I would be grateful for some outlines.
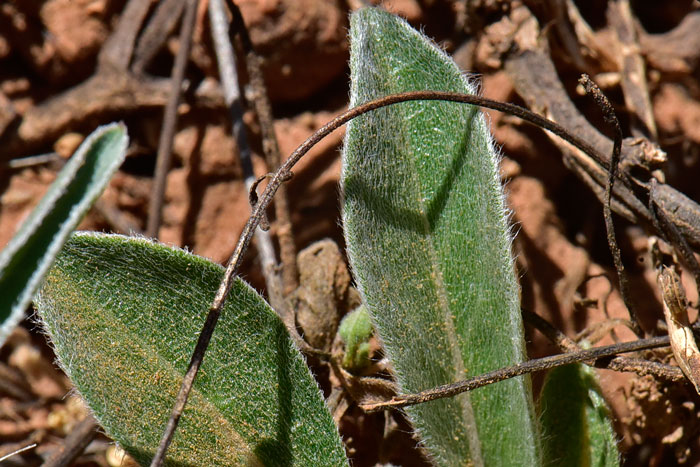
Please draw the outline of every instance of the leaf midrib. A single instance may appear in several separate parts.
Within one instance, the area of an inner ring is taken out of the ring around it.
[[[101,311],[111,318],[112,327],[119,327],[113,331],[115,335],[129,336],[134,343],[133,348],[138,348],[138,356],[148,356],[149,352],[157,358],[153,359],[144,358],[149,367],[157,371],[164,368],[176,381],[180,380],[184,375],[177,371],[173,363],[167,358],[163,356],[157,346],[151,345],[143,336],[133,332],[133,328],[121,320],[121,316],[113,312],[107,307],[100,307]],[[206,413],[214,419],[224,422],[218,425],[223,432],[230,434],[230,441],[232,445],[237,447],[232,451],[243,451],[253,456],[250,444],[245,441],[242,435],[234,429],[231,422],[219,408],[205,396],[195,383],[192,389],[190,397],[190,407],[200,403]],[[70,378],[70,366],[62,365]],[[83,289],[85,281],[81,280],[79,287]],[[151,360],[155,360],[155,364],[151,364]]]
[[[428,198],[421,195],[425,190],[418,173],[417,160],[415,152],[410,159],[412,166],[411,175],[416,187],[420,187],[417,193],[417,204],[420,208],[420,218],[422,222],[423,234],[426,238],[429,249],[427,255],[431,261],[431,268],[434,273],[434,283],[439,307],[443,312],[447,340],[449,344],[450,354],[455,373],[452,382],[460,381],[466,373],[459,345],[459,338],[452,320],[448,297],[449,294],[445,285],[442,272],[442,266],[435,243],[435,237],[430,226],[430,221],[427,214],[428,210]],[[469,441],[469,448],[471,459],[477,466],[483,466],[483,457],[481,451],[481,445],[470,393],[466,392],[455,397],[461,408],[462,418]],[[409,148],[414,152],[413,146],[405,145],[404,147]],[[402,136],[412,133],[403,131]],[[402,107],[401,111],[405,113],[405,107]],[[406,118],[401,121],[408,121]]]

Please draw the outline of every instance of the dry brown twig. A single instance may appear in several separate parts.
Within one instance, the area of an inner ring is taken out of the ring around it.
[[[0,457],[0,462],[6,461],[7,460],[14,456],[35,448],[37,445],[37,443],[32,443],[27,445],[26,445],[16,449]]]
[[[434,91],[418,91],[386,96],[366,103],[350,109],[329,122],[311,136],[295,150],[272,177],[259,199],[254,197],[255,205],[251,216],[245,226],[230,260],[201,332],[175,403],[167,429],[163,436],[164,440],[171,438],[177,426],[177,422],[185,406],[196,375],[202,363],[205,352],[213,333],[227,295],[242,261],[243,254],[250,242],[254,230],[260,223],[279,186],[291,177],[291,168],[320,140],[353,118],[378,108],[413,100],[438,100],[471,104],[509,113],[550,131],[585,153],[593,160],[602,165],[605,157],[585,141],[573,135],[556,123],[515,105],[495,101],[477,96]],[[593,353],[580,360],[582,354],[550,357],[554,360],[532,363],[526,362],[516,368],[496,372],[477,378],[478,382],[471,381],[451,388],[436,388],[430,397],[440,394],[444,397],[525,373],[550,368],[552,364],[566,364],[603,357]],[[668,337],[665,341],[656,339],[620,344],[614,349],[623,349],[632,346],[633,350],[668,345]]]
[[[71,432],[61,445],[44,463],[41,467],[64,467],[72,465],[75,460],[82,454],[84,450],[97,434],[99,426],[93,415],[87,415]]]
[[[249,146],[247,130],[243,120],[244,108],[244,100],[240,93],[240,87],[236,64],[236,58],[229,38],[230,34],[229,26],[222,0],[210,0],[208,7],[212,35],[219,71],[219,77],[229,111],[231,122],[231,132],[238,148],[238,157],[242,167],[245,187],[249,191],[255,180],[252,159],[252,152]],[[278,266],[271,237],[266,228],[262,225],[255,233],[256,244],[260,257],[262,269],[268,292],[269,300],[274,309],[284,318],[286,311],[281,281],[277,272]]]
[[[446,397],[451,397],[458,394],[524,374],[553,368],[574,363],[582,363],[615,356],[621,353],[631,352],[670,345],[668,336],[645,339],[639,339],[635,341],[556,355],[532,360],[507,368],[501,369],[461,381],[434,388],[414,394],[396,396],[387,402],[376,403],[363,406],[366,411],[371,412],[393,408],[399,408],[419,404]]]
[[[622,299],[629,312],[632,323],[632,331],[638,336],[642,336],[642,330],[639,324],[639,319],[632,302],[624,266],[617,243],[611,207],[612,192],[617,173],[622,142],[622,130],[610,103],[597,86],[585,73],[579,80],[583,87],[591,95],[603,112],[605,121],[613,127],[615,133],[612,153],[609,164],[607,181],[604,194],[603,208],[608,245],[612,255],[617,273]]]
[[[232,0],[226,0],[227,5],[232,14],[232,28],[237,31],[243,51],[243,55],[250,82],[251,94],[253,104],[261,129],[263,151],[269,168],[276,169],[282,164],[282,158],[274,128],[271,106],[264,81],[261,66],[262,59],[255,51],[240,10]],[[286,186],[282,185],[278,190],[274,204],[275,212],[275,229],[280,249],[280,256],[282,271],[283,295],[288,296],[298,285],[298,270],[296,262],[296,248],[294,242],[290,212]]]
[[[696,204],[692,202],[676,191],[666,185],[660,184],[659,193],[656,203],[657,208],[665,213],[671,213],[667,217],[672,225],[677,226],[682,238],[696,247],[700,244],[699,209]],[[635,219],[641,219],[649,224],[653,224],[653,215],[649,216],[649,210],[647,205],[639,200],[634,191],[634,186],[639,186],[629,183],[617,183],[612,193],[612,210]],[[108,88],[111,93],[131,89],[130,86],[138,86],[137,97],[129,102],[117,103],[116,108],[133,108],[144,105],[162,105],[165,101],[165,92],[166,85],[162,82],[158,84],[159,94],[154,92],[147,87],[154,82],[132,81],[125,79],[123,84],[115,84],[114,80]],[[593,161],[589,158],[585,160],[578,156],[572,156],[568,161],[590,182],[597,194],[602,194],[605,183],[605,165],[606,157],[598,161]],[[100,96],[99,92],[105,93],[105,81],[84,82],[81,96],[89,102],[95,101],[95,96]],[[64,128],[71,124],[60,118],[59,124],[46,122],[46,128],[50,130],[41,137],[48,138],[57,132],[56,128]],[[610,142],[595,138],[589,138],[590,134],[583,132],[583,138],[588,141],[593,141],[593,146],[600,155],[607,152],[599,149]],[[290,175],[289,168],[279,171],[274,181],[278,186],[271,191],[278,190],[283,180]],[[104,107],[115,106],[115,94],[110,94],[106,100],[97,99],[97,102],[104,102]],[[80,111],[81,115],[96,115],[105,109],[97,108],[90,108],[88,112]],[[627,152],[631,154],[635,149],[632,145],[623,146],[623,153]],[[57,105],[63,105],[76,97],[78,93],[70,95],[70,99],[59,101]],[[568,127],[567,119],[553,118]],[[213,328],[217,318],[206,320]],[[545,107],[553,116],[558,109]],[[129,7],[135,8],[136,3],[148,3],[134,1],[129,3]],[[26,117],[22,124],[30,124],[32,119]],[[268,200],[264,193],[261,197],[261,204]],[[628,175],[624,169],[621,176],[624,180]],[[45,115],[53,115],[45,109],[41,109]],[[129,60],[118,70],[124,70]],[[122,63],[117,59],[113,63]],[[135,12],[132,17],[139,17]],[[255,222],[261,222],[259,217]],[[223,303],[224,297],[219,300]],[[128,16],[126,11],[124,17]]]
[[[115,112],[125,113],[144,108],[161,107],[166,103],[169,92],[169,80],[139,76],[129,71],[129,65],[138,33],[149,9],[149,3],[138,0],[131,0],[124,9],[117,27],[104,44],[98,56],[98,65],[95,74],[79,85],[64,92],[28,110],[19,121],[7,127],[0,137],[0,157],[7,157],[30,153],[48,141],[56,141],[67,129],[80,127],[82,122]]]
[[[163,122],[158,147],[156,167],[151,195],[146,231],[146,237],[157,238],[160,227],[167,177],[171,163],[172,151],[177,122],[177,110],[182,92],[182,85],[192,43],[192,34],[194,30],[198,0],[187,0],[185,12],[181,25],[179,47],[173,67],[171,78],[171,89],[167,104],[165,108]]]
[[[227,0],[227,5],[233,16],[229,30],[222,0],[210,0],[209,9],[215,46],[220,69],[220,75],[226,99],[230,107],[234,137],[238,144],[239,154],[244,170],[245,185],[251,197],[256,194],[255,189],[262,180],[268,178],[269,174],[255,179],[252,168],[251,151],[248,146],[244,122],[242,118],[244,100],[240,94],[234,54],[229,38],[234,35],[240,36],[244,46],[244,56],[249,73],[257,76],[253,103],[258,114],[263,132],[263,145],[269,165],[279,166],[279,150],[273,128],[270,106],[264,86],[258,58],[253,49],[243,19],[236,5]],[[297,281],[296,253],[291,234],[291,226],[286,198],[281,201],[278,197],[276,205],[278,227],[280,219],[286,220],[288,235],[280,235],[279,227],[277,233],[282,261],[282,272],[281,276],[268,229],[267,219],[263,218],[259,228],[254,231],[270,303],[286,327],[290,335],[300,350],[308,355],[314,355],[326,360],[330,357],[326,352],[313,348],[301,337],[297,329],[294,311],[287,299],[287,289],[291,284],[296,289]],[[295,257],[291,261],[284,255],[292,253]],[[284,246],[284,242],[291,242],[291,253],[289,244]],[[250,201],[251,208],[255,206],[255,201]],[[293,283],[289,277],[284,276],[293,276]]]
[[[584,362],[585,364],[616,371],[627,372],[633,372],[641,376],[650,374],[658,378],[670,381],[679,381],[683,379],[683,375],[680,370],[676,367],[656,362],[636,358],[616,356],[612,358],[589,361]],[[548,322],[534,313],[523,310],[523,318],[526,323],[532,326],[544,334],[548,339],[559,347],[562,352],[577,352],[582,350],[579,345]]]
[[[571,101],[559,78],[546,47],[539,38],[539,29],[514,36],[514,43],[505,59],[505,71],[511,79],[517,92],[534,111],[540,112],[590,143],[601,154],[610,154],[614,143],[594,128],[581,114]],[[618,179],[623,183],[616,183],[612,192],[611,209],[619,215],[654,232],[653,217],[647,206],[646,199],[652,174],[665,160],[665,154],[650,141],[637,138],[625,138],[621,150],[622,167]],[[668,185],[659,182],[656,191],[656,202],[691,247],[700,247],[700,206],[688,197]],[[593,160],[580,151],[570,147],[567,143],[555,138],[553,142],[563,151],[565,165],[591,189],[600,201],[604,202],[609,159],[606,155],[602,163]],[[639,174],[645,174],[645,178],[639,179]]]

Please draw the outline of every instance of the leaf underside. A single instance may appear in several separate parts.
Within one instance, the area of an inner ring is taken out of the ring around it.
[[[35,292],[63,244],[102,192],[124,159],[128,141],[125,125],[121,124],[112,124],[97,128],[82,144],[59,173],[47,192],[0,255],[0,346],[22,318]]]
[[[156,449],[209,307],[224,271],[221,267],[199,257],[143,239],[82,233],[74,235],[58,257],[35,302],[64,369],[108,433],[142,464],[148,463]],[[283,324],[262,298],[241,280],[235,280],[168,455],[167,465],[347,465],[343,446],[319,390],[302,357],[292,343]]]
[[[526,360],[522,326],[503,195],[498,174],[497,160],[484,119],[477,108],[454,103],[426,101],[396,104],[359,117],[348,125],[343,158],[344,224],[349,256],[355,277],[396,373],[402,393],[416,392]],[[525,376],[461,395],[408,408],[408,413],[433,460],[442,465],[538,465],[540,460],[529,379]],[[392,93],[430,89],[474,94],[475,88],[444,53],[403,21],[379,9],[361,9],[351,18],[351,107]]]

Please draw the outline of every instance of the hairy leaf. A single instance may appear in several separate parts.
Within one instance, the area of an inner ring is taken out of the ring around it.
[[[111,124],[97,129],[84,141],[59,174],[45,195],[0,255],[0,346],[22,317],[35,292],[65,241],[104,189],[124,159],[128,138],[124,124]]]
[[[526,360],[517,286],[510,250],[510,240],[495,152],[484,119],[477,108],[448,102],[408,102],[384,108],[358,118],[349,124],[343,158],[344,224],[349,256],[357,281],[387,353],[394,366],[402,393],[416,392]],[[524,376],[470,393],[409,408],[408,413],[433,459],[441,465],[537,465],[540,461],[529,379]],[[443,52],[401,20],[379,9],[362,9],[351,18],[351,107],[391,93],[419,90],[433,90],[474,93],[475,88]]]
[[[546,465],[553,466],[610,467],[619,465],[619,455],[614,431],[611,423],[609,410],[601,394],[594,370],[584,365],[575,364],[552,369],[547,375],[540,398],[540,407]]]
[[[46,279],[35,303],[62,365],[107,432],[141,463],[148,463],[156,449],[212,299],[223,274],[223,268],[197,256],[142,239],[92,234],[76,234],[66,245]],[[168,455],[168,465],[347,465],[343,447],[317,385],[279,318],[260,296],[240,279],[234,283]]]

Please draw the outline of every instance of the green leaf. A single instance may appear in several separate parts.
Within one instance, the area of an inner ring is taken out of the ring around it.
[[[112,235],[76,234],[66,245],[46,279],[35,303],[64,369],[96,415],[106,432],[142,464],[148,463],[156,449],[206,315],[223,273],[223,268],[197,256],[142,239]],[[279,318],[263,299],[243,281],[235,280],[167,457],[169,465],[347,465],[342,444],[318,387]]]
[[[526,360],[517,286],[511,254],[506,210],[497,167],[497,157],[484,119],[477,108],[454,103],[425,101],[396,104],[359,117],[348,125],[343,159],[344,225],[348,251],[355,277],[404,393],[416,392]],[[436,462],[443,465],[536,465],[541,462],[529,379],[523,376],[449,399],[418,405],[407,410],[424,444]],[[443,52],[401,20],[379,9],[362,9],[351,17],[351,107],[391,93],[427,89],[474,94],[475,88]]]
[[[22,318],[37,288],[66,240],[104,189],[124,159],[128,141],[124,124],[112,124],[98,128],[85,140],[63,168],[45,195],[0,255],[0,346]]]
[[[543,434],[545,459],[548,466],[582,466],[610,467],[619,465],[619,455],[614,431],[611,423],[609,410],[601,394],[594,370],[584,365],[575,364],[552,369],[547,375],[540,397],[540,418]]]

